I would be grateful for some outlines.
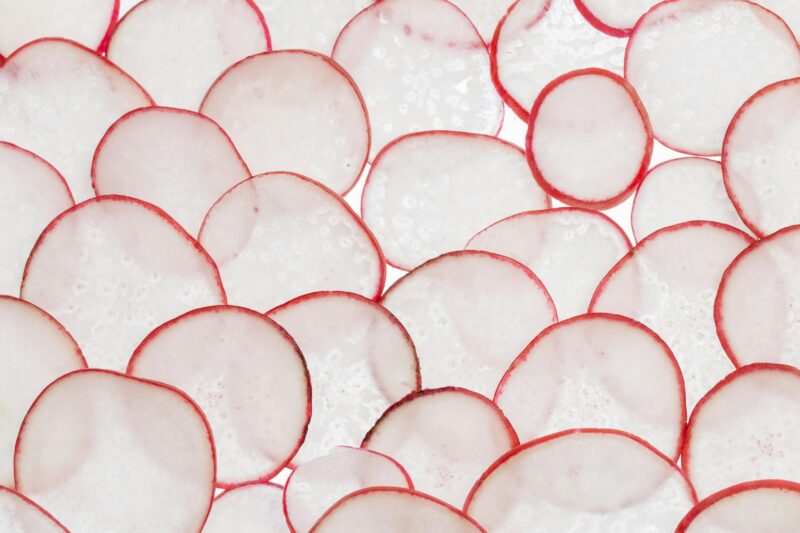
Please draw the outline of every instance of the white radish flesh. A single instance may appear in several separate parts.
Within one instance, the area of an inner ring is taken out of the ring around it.
[[[590,23],[602,32],[615,37],[625,37],[629,35],[640,17],[662,0],[576,0],[576,5],[579,10]]]
[[[453,4],[462,10],[473,23],[486,43],[490,43],[492,39],[497,26],[508,9],[509,2],[505,0],[451,0]]]
[[[773,12],[785,21],[789,27],[794,33],[796,37],[800,37],[800,5],[794,0],[757,0],[754,2]]]
[[[0,531],[7,533],[68,533],[66,529],[61,525],[45,510],[24,496],[10,489],[0,486]]]
[[[220,494],[215,498],[208,518],[201,533],[280,533],[289,531],[286,522],[283,511],[283,487],[269,483],[248,483],[231,488]]]

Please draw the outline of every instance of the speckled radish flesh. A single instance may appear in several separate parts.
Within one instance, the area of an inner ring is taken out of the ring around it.
[[[312,404],[313,416],[304,442],[293,462],[299,464],[326,455],[338,445],[358,446],[366,433],[386,409],[407,394],[420,388],[419,365],[413,343],[405,329],[395,317],[380,305],[354,293],[332,292],[320,292],[302,296],[272,310],[267,315],[287,330],[298,344],[305,357],[313,387]]]
[[[65,529],[45,510],[24,496],[8,488],[0,486],[0,530],[6,533],[67,533]]]
[[[229,489],[215,498],[208,519],[202,529],[202,533],[276,533],[288,531],[283,511],[283,487],[269,483],[249,483]]]
[[[254,174],[277,171],[297,172],[316,180],[340,194],[344,194],[355,184],[366,162],[370,146],[370,128],[365,105],[359,90],[348,74],[326,56],[300,50],[292,50],[258,55],[240,62],[229,69],[214,83],[202,104],[201,111],[219,123],[230,135]]]
[[[617,37],[629,36],[638,19],[662,0],[576,0],[576,5],[590,23],[602,32]]]
[[[32,406],[20,431],[15,458],[15,474],[18,490],[47,509],[69,530],[89,533],[116,531],[123,525],[126,531],[149,531],[196,532],[202,527],[211,504],[215,471],[214,448],[210,430],[199,408],[184,394],[165,385],[132,378],[109,371],[85,370],[66,375],[49,385]]]
[[[451,130],[494,135],[499,130],[503,117],[502,101],[492,87],[489,56],[482,38],[463,12],[446,0],[386,0],[372,4],[350,21],[339,36],[331,56],[351,74],[364,95],[373,128],[371,158],[393,139],[405,134],[428,130]]]
[[[93,151],[109,126],[127,111],[152,104],[149,97],[133,79],[97,54],[72,42],[58,39],[45,39],[23,46],[7,59],[0,70],[0,141],[8,141],[33,152],[53,165],[65,178],[75,199],[81,201],[93,196],[90,177]]]
[[[164,213],[153,206],[127,197],[108,196],[86,201],[60,215],[45,230],[31,253],[22,283],[21,298],[36,304],[59,320],[77,340],[90,366],[122,371],[134,349],[153,328],[165,321],[196,307],[224,303],[225,297],[215,265],[197,243]]]
[[[270,49],[269,35],[260,12],[250,0],[145,0],[137,5],[120,20],[110,38],[107,53],[108,57],[141,83],[160,105],[192,109],[197,109],[210,85],[224,69],[241,59]]]
[[[509,6],[510,2],[505,0],[451,0],[456,6],[464,12],[473,23],[486,43],[490,43],[492,39],[497,26],[505,14]]]
[[[662,3],[647,13],[639,22],[628,43],[625,70],[627,79],[637,90],[648,111],[655,135],[661,142],[678,151],[700,155],[720,155],[726,128],[737,110],[752,93],[771,82],[800,75],[800,51],[792,33],[782,20],[767,10],[752,3],[739,0],[678,0]]]
[[[525,265],[539,277],[553,299],[560,319],[566,319],[586,312],[597,284],[615,263],[631,250],[631,245],[623,230],[611,219],[596,211],[576,208],[557,208],[549,210],[521,213],[502,220],[486,228],[471,239],[466,248],[472,250],[483,250],[510,257]]]
[[[375,234],[390,264],[409,270],[443,253],[463,248],[469,238],[481,229],[502,218],[524,211],[549,208],[550,199],[536,183],[526,161],[523,151],[514,145],[489,136],[434,131],[404,136],[391,143],[374,160],[362,195],[362,213],[365,222]]]

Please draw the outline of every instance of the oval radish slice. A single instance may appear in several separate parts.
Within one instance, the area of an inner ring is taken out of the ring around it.
[[[203,526],[202,533],[277,533],[288,530],[282,508],[283,488],[271,483],[248,483],[227,490],[216,497],[205,525]]]
[[[599,30],[614,37],[626,37],[630,34],[639,18],[662,0],[575,0],[577,9],[583,14],[587,21]]]
[[[49,510],[70,530],[91,533],[118,530],[122,523],[128,531],[150,531],[197,532],[204,523],[213,495],[215,469],[214,446],[210,430],[201,411],[185,394],[166,385],[99,370],[85,370],[68,374],[49,385],[34,403],[25,418],[17,442],[15,461],[16,488]]]
[[[29,257],[21,287],[21,296],[49,312],[74,335],[91,366],[123,370],[132,351],[156,325],[196,307],[224,303],[225,296],[216,267],[208,256],[191,237],[163,212],[149,204],[123,196],[106,196],[86,201],[61,214],[44,230]]]
[[[550,200],[534,180],[522,150],[514,145],[493,137],[455,132],[430,131],[401,137],[388,145],[375,159],[364,187],[361,206],[365,223],[374,231],[390,264],[407,271],[440,254],[462,248],[470,237],[482,228],[502,218],[523,211],[549,208]]]
[[[0,531],[7,533],[68,533],[66,529],[53,518],[50,514],[35,503],[24,496],[10,489],[0,486]]]
[[[277,171],[292,171],[311,177],[343,195],[354,185],[365,166],[370,146],[370,127],[365,105],[360,92],[348,74],[326,56],[299,50],[263,54],[247,58],[228,69],[215,81],[202,103],[201,112],[212,118],[228,131],[254,174]]]

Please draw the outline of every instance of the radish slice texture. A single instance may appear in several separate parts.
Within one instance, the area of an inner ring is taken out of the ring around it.
[[[746,99],[758,89],[772,82],[800,75],[800,51],[792,33],[782,20],[767,10],[750,2],[739,0],[674,0],[658,4],[639,20],[628,43],[625,68],[626,78],[637,90],[648,111],[656,137],[664,144],[678,151],[700,155],[720,155],[726,129],[737,110]],[[719,32],[720,24],[727,29]]]
[[[224,303],[225,296],[216,267],[208,256],[189,235],[164,213],[150,204],[122,196],[106,196],[86,201],[61,214],[45,229],[35,246],[27,263],[21,289],[21,297],[49,312],[74,335],[91,366],[123,370],[133,350],[156,325],[196,307]]]
[[[314,414],[304,442],[294,461],[297,465],[325,455],[339,445],[358,446],[364,435],[386,409],[406,395],[420,388],[419,365],[413,343],[402,324],[382,306],[356,294],[340,292],[319,292],[299,297],[269,312],[268,316],[286,329],[298,344],[306,359],[314,389],[312,410]]]
[[[357,180],[366,163],[370,145],[370,127],[364,100],[349,74],[326,56],[302,50],[292,50],[257,55],[241,61],[224,72],[214,83],[203,102],[201,111],[218,122],[231,136],[254,174],[277,171],[290,171],[309,176],[341,194],[347,192]]]
[[[453,4],[462,10],[474,24],[485,42],[490,43],[492,39],[497,26],[505,14],[509,5],[509,1],[503,0],[451,0]]]
[[[462,248],[477,231],[500,219],[523,211],[549,208],[550,199],[535,182],[521,149],[507,142],[488,136],[450,132],[431,131],[405,136],[392,142],[375,158],[365,185],[362,198],[362,213],[365,222],[375,234],[391,264],[408,271],[424,262],[443,253]]]
[[[66,528],[87,533],[117,531],[122,523],[127,531],[150,531],[197,532],[205,521],[213,495],[215,469],[214,446],[210,430],[201,411],[185,394],[166,385],[128,377],[114,372],[84,369],[67,375],[49,385],[31,407],[20,430],[15,457],[15,476],[18,490],[39,503],[59,518]],[[54,451],[53,442],[60,443]]]
[[[783,19],[794,33],[796,37],[800,35],[800,4],[792,0],[757,0],[756,3],[770,10]]]
[[[289,463],[303,441],[311,414],[311,384],[302,354],[292,338],[273,321],[254,311],[232,306],[216,306],[194,310],[160,326],[149,335],[135,351],[128,366],[128,375],[165,383],[187,392],[207,416],[215,438],[217,455],[217,485],[226,487],[252,480],[269,480]]]
[[[0,531],[7,533],[68,533],[66,529],[53,518],[50,514],[35,503],[24,496],[10,489],[0,486]]]
[[[630,34],[639,18],[662,0],[575,0],[578,10],[583,14],[587,21],[599,30],[614,37],[626,37]]]
[[[215,498],[208,518],[201,533],[278,533],[287,530],[282,504],[283,488],[271,483],[248,483],[227,490]]]

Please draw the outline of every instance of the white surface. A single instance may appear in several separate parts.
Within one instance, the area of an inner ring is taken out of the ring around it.
[[[282,507],[283,493],[282,487],[271,484],[254,483],[240,486],[221,493],[214,501],[207,521],[201,533],[288,533]]]

